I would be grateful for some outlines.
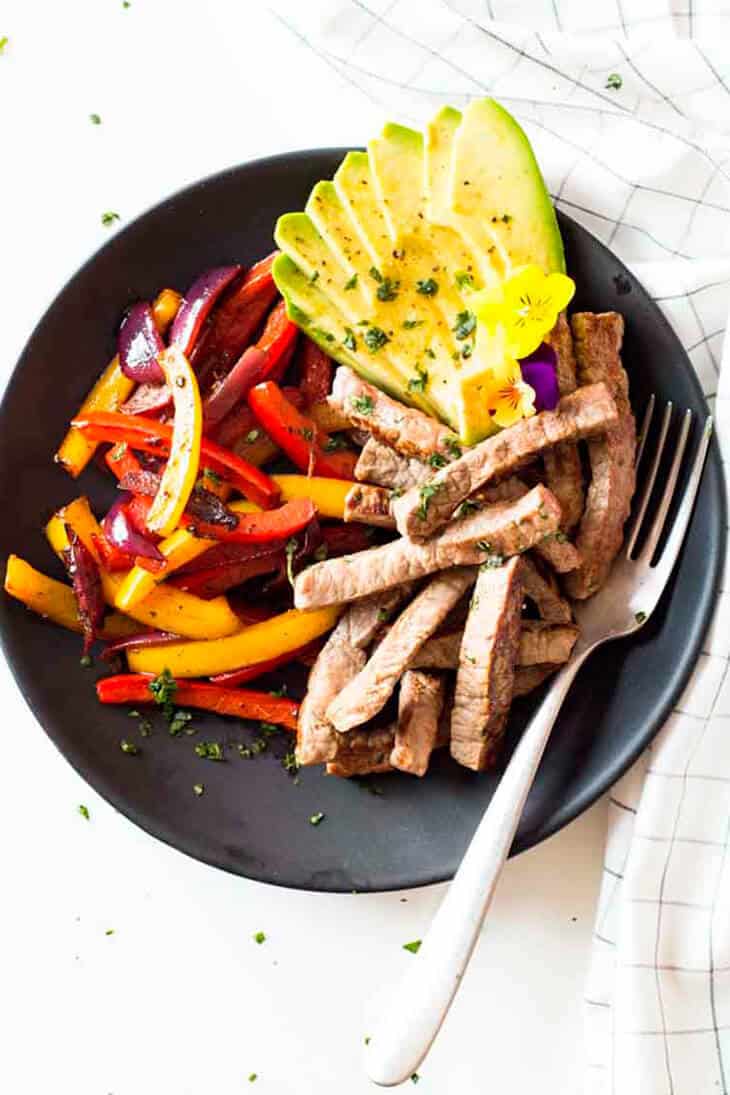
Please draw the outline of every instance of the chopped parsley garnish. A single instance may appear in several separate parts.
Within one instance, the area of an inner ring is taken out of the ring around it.
[[[425,392],[429,379],[428,371],[421,366],[416,366],[416,377],[409,379],[407,386],[408,392]]]
[[[294,585],[293,560],[299,545],[296,538],[290,538],[286,543],[285,547],[286,567],[286,573],[289,582],[293,589]]]
[[[128,717],[133,718],[139,718],[141,714],[139,710],[133,709],[127,712]]]
[[[207,759],[213,761],[224,761],[224,757],[223,746],[217,742],[201,742],[195,745],[195,754],[202,759]]]
[[[252,444],[258,440],[261,435],[259,430],[254,428],[247,433],[245,437],[246,444]]]
[[[437,469],[444,467],[447,463],[446,457],[439,453],[435,452],[429,455],[427,462],[432,468]]]
[[[389,618],[389,613],[387,609],[380,607],[377,612],[377,618],[378,622],[387,622]]]
[[[262,931],[258,931],[252,936],[255,942],[260,945],[264,943],[266,939],[266,934]]]
[[[154,680],[150,681],[148,687],[156,703],[162,707],[164,716],[170,723],[173,718],[173,700],[178,688],[177,683],[168,668],[164,668],[162,672]]]
[[[469,337],[475,331],[476,325],[476,317],[474,313],[468,310],[465,310],[457,314],[456,323],[453,329],[455,335],[458,340],[463,340]]]
[[[397,298],[400,285],[400,281],[386,276],[381,282],[376,291],[376,295],[379,300],[385,302],[393,301]]]
[[[412,1083],[416,1084],[420,1081],[420,1077],[418,1073],[413,1073],[410,1078]]]
[[[488,553],[492,551],[492,546],[490,542],[485,540],[481,540],[476,543],[476,546],[478,550]]]
[[[153,728],[152,723],[149,719],[145,718],[140,721],[138,729],[141,737],[150,737]],[[189,733],[194,731],[188,731]]]
[[[495,569],[500,568],[504,563],[506,558],[502,555],[496,554],[490,554],[481,566],[486,569]]]
[[[101,218],[101,222],[104,227],[109,227],[116,221],[121,219],[119,213],[112,211],[107,211],[102,213]]]
[[[610,73],[607,78],[605,88],[613,90],[618,90],[622,87],[623,79],[619,73]]]
[[[211,482],[216,485],[220,485],[222,481],[221,476],[216,472],[212,469],[208,468],[203,468],[202,473],[203,478],[207,478]]]
[[[388,335],[380,328],[376,326],[369,326],[365,332],[363,337],[367,348],[370,353],[374,354],[390,341]]]
[[[413,954],[417,954],[421,947],[422,941],[419,939],[403,944],[403,948]]]
[[[318,562],[326,560],[328,556],[328,547],[325,542],[317,547],[313,554],[313,558]]]
[[[102,121],[101,116],[97,113],[91,113],[89,116],[91,123],[95,125],[100,125]]]
[[[407,330],[415,329],[423,325],[425,321],[423,320],[408,319],[403,322],[402,327]]]
[[[320,811],[310,816],[309,821],[312,826],[317,826],[324,820],[326,815]]]
[[[370,276],[378,283],[382,284],[384,280],[382,275],[378,269],[374,266],[372,266],[369,271]]]
[[[335,341],[335,335],[319,327],[312,327],[312,334],[316,337],[327,342],[331,342]]]
[[[324,452],[333,452],[348,448],[348,443],[346,438],[341,435],[331,435],[327,440],[324,446]]]
[[[364,1043],[366,1046],[370,1044],[371,1039],[369,1035],[364,1036]]]
[[[134,756],[139,754],[140,751],[138,746],[123,738],[120,742],[120,748],[125,754]]]
[[[260,731],[265,734],[269,734],[278,732],[279,728],[277,724],[265,721],[261,721],[259,724]],[[285,693],[279,692],[270,694],[280,696]]]
[[[460,443],[456,437],[450,436],[445,438],[443,443],[449,454],[452,458],[457,459],[461,457],[462,453],[462,448]]]
[[[319,270],[315,269],[309,279],[310,283],[314,283],[318,280],[320,275]]]
[[[0,38],[0,55],[4,53],[5,49],[9,43],[9,39],[6,35]]]
[[[181,710],[176,710],[169,723],[169,733],[173,736],[178,736],[185,728],[192,718],[192,716],[189,712]]]
[[[435,361],[436,356],[435,352],[429,347],[427,347],[424,351],[425,355],[429,357],[430,359],[434,359]]]
[[[427,279],[419,279],[416,283],[416,290],[420,295],[431,296],[435,295],[438,291],[438,284],[432,277]]]
[[[358,274],[354,273],[347,281],[344,286],[345,291],[349,291],[353,290],[357,286],[358,280]]]
[[[257,1079],[257,1073],[250,1073],[248,1077],[248,1082],[255,1082]]]
[[[194,794],[198,797],[202,796],[204,793],[204,785],[201,783],[197,783],[193,785],[193,790]]]
[[[343,345],[348,349],[352,351],[357,351],[357,341],[354,333],[351,328],[347,327],[345,336],[343,340]]]
[[[106,936],[110,936],[114,935],[114,929],[108,929],[104,932]]]
[[[85,653],[80,659],[79,663],[82,668],[90,668],[93,664],[93,660],[91,656]]]
[[[87,820],[90,820],[90,813],[86,805],[80,804],[78,807],[78,811],[81,816]]]
[[[441,484],[425,483],[419,488],[419,498],[420,500],[417,512],[418,517],[422,520],[426,520],[429,506],[432,498],[441,488]]]
[[[368,416],[372,414],[374,410],[374,402],[370,395],[365,394],[361,396],[351,396],[350,403],[353,409],[359,414]]]
[[[455,280],[458,288],[462,289],[466,287],[473,288],[475,284],[473,275],[471,273],[464,271],[458,271],[455,276]]]
[[[290,774],[295,774],[299,768],[299,763],[297,759],[295,751],[292,749],[285,754],[281,762],[283,768]]]
[[[458,518],[463,518],[477,511],[481,508],[481,504],[475,500],[466,498],[457,509],[455,515]]]
[[[637,624],[641,625],[646,620],[647,616],[645,612],[640,611],[635,614],[635,619]]]
[[[473,352],[473,344],[468,343],[463,346],[461,353],[461,357],[464,359],[467,359],[471,357]]]
[[[504,213],[501,218],[502,222],[506,224],[510,223],[513,219],[512,215],[505,213]]]

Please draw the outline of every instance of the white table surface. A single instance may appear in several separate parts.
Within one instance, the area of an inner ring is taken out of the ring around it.
[[[355,1095],[371,1090],[359,1067],[364,1003],[375,989],[413,960],[401,944],[422,935],[443,888],[373,896],[306,895],[249,882],[200,865],[147,836],[111,809],[69,767],[35,723],[4,664],[0,668],[4,754],[0,817],[3,875],[0,909],[0,989],[4,1002],[0,1089],[18,1095],[230,1095],[247,1090],[289,1095]],[[1,204],[0,269],[0,376],[4,380],[45,305],[83,259],[108,237],[99,215],[114,209],[125,221],[176,188],[226,165],[289,148],[362,140],[328,120],[326,105],[307,100],[306,68],[275,74],[279,25],[240,0],[235,21],[225,0],[136,0],[125,10],[121,0],[2,0],[0,34],[11,39],[0,61]],[[423,1095],[475,1095],[492,1090],[517,1095],[575,1095],[581,1087],[581,999],[601,863],[605,810],[602,802],[561,833],[508,865],[483,941],[437,1045],[420,1072]],[[58,346],[58,375],[73,367],[73,347]],[[252,942],[257,929],[267,932],[265,945]],[[89,822],[77,813],[80,802],[89,807]],[[102,116],[100,127],[89,123],[91,111]]]

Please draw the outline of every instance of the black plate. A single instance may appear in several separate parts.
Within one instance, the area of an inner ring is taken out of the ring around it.
[[[441,755],[424,781],[396,774],[377,780],[383,795],[372,795],[356,783],[328,778],[318,769],[305,770],[295,786],[272,753],[244,761],[233,749],[226,764],[201,760],[193,753],[194,738],[171,739],[160,726],[136,758],[122,754],[118,742],[137,733],[125,710],[98,707],[92,685],[98,671],[79,668],[79,639],[39,621],[14,600],[0,599],[0,622],[5,653],[29,705],[58,748],[97,791],[148,832],[201,860],[255,879],[312,890],[374,891],[433,883],[451,876],[493,790],[496,776],[469,773]],[[0,409],[0,554],[19,553],[41,569],[60,575],[60,567],[43,540],[42,521],[56,508],[82,491],[101,502],[110,490],[93,466],[76,486],[51,460],[67,423],[114,347],[114,333],[123,307],[136,298],[149,298],[164,284],[184,289],[203,268],[230,262],[250,262],[271,251],[273,221],[282,212],[302,208],[312,184],[333,173],[345,150],[320,150],[283,155],[235,168],[203,181],[170,198],[121,231],[71,279],[40,322],[21,357]],[[656,733],[680,694],[699,651],[715,597],[724,544],[724,494],[717,445],[712,446],[691,532],[672,587],[656,617],[636,640],[607,646],[589,661],[566,702],[526,806],[514,850],[528,848],[570,821],[616,780]],[[627,322],[625,361],[631,375],[635,408],[642,408],[650,390],[704,417],[707,407],[687,355],[657,307],[616,258],[583,228],[561,215],[569,271],[579,285],[576,308],[622,310]],[[232,721],[196,716],[200,737],[235,742],[244,738]],[[508,744],[508,753],[536,700],[516,704]],[[309,816],[322,810],[327,818],[319,827],[309,825]],[[202,780],[206,794],[196,799],[192,787]]]

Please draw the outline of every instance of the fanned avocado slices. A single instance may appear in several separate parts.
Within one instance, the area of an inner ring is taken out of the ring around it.
[[[491,99],[471,103],[463,114],[444,107],[429,125],[426,134],[389,122],[364,151],[349,151],[332,180],[316,184],[303,213],[286,214],[278,221],[274,237],[283,254],[274,263],[274,278],[285,299],[289,315],[332,356],[393,395],[442,419],[469,444],[494,431],[486,397],[494,386],[494,370],[502,361],[501,344],[477,326],[468,302],[473,291],[503,279],[514,266],[535,261],[547,272],[564,269],[563,250],[553,207],[528,142],[518,124]]]

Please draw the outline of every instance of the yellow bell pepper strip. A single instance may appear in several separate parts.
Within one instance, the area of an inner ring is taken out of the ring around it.
[[[135,383],[122,372],[117,355],[115,356],[96,382],[84,401],[78,413],[84,415],[92,411],[117,411],[132,393]],[[74,479],[81,473],[93,456],[99,443],[90,439],[75,427],[70,427],[55,456],[55,461],[63,466]],[[151,306],[153,315],[160,334],[165,332],[177,313],[182,299],[179,293],[171,289],[163,289]]]
[[[175,530],[187,504],[198,477],[202,432],[202,405],[197,380],[188,360],[180,350],[171,345],[157,357],[165,378],[173,394],[174,420],[169,454],[157,493],[148,514],[146,523],[149,530],[162,536],[168,536]]]
[[[211,641],[170,643],[163,647],[139,649],[130,652],[127,657],[131,672],[159,674],[166,668],[177,678],[205,677],[265,661],[296,650],[329,631],[335,625],[340,609],[337,605],[311,610],[290,610],[248,627],[229,637]]]
[[[192,639],[213,639],[230,635],[240,629],[241,623],[224,596],[220,596],[210,600],[205,600],[172,587],[161,586],[156,588],[141,602],[130,608],[128,613],[132,618],[157,630],[167,631]],[[45,529],[52,548],[59,554],[69,545],[64,525],[70,525],[98,561],[99,557],[95,541],[100,528],[85,498],[80,498],[52,517]],[[106,602],[115,607],[118,594],[124,578],[120,575],[110,573],[100,566],[102,585]]]
[[[296,730],[299,703],[285,697],[275,697],[269,693],[222,686],[202,681],[176,682],[174,693],[175,703],[241,719],[250,719],[272,723],[292,731]],[[150,688],[155,678],[139,674],[120,674],[99,680],[96,686],[98,700],[104,704],[140,704],[156,702]]]
[[[163,581],[177,570],[198,557],[210,548],[216,545],[219,541],[196,536],[186,528],[178,528],[167,538],[157,545],[159,551],[165,558],[165,563],[160,569],[152,571],[139,563],[130,569],[124,578],[116,596],[116,605],[126,611],[123,606],[131,607],[143,600]],[[248,501],[242,500],[229,505],[229,509],[235,513],[246,513],[258,511],[259,507]]]
[[[351,481],[332,478],[291,474],[272,475],[274,481],[280,489],[282,502],[303,498],[311,500],[314,504],[320,517],[344,519],[345,499],[350,489],[358,484]]]
[[[83,634],[83,628],[75,596],[71,587],[44,574],[16,555],[11,555],[8,559],[5,578],[5,589],[7,593],[23,603],[26,607],[40,616],[76,633]],[[107,614],[98,636],[108,640],[116,640],[139,632],[139,624],[127,617],[114,612]]]

